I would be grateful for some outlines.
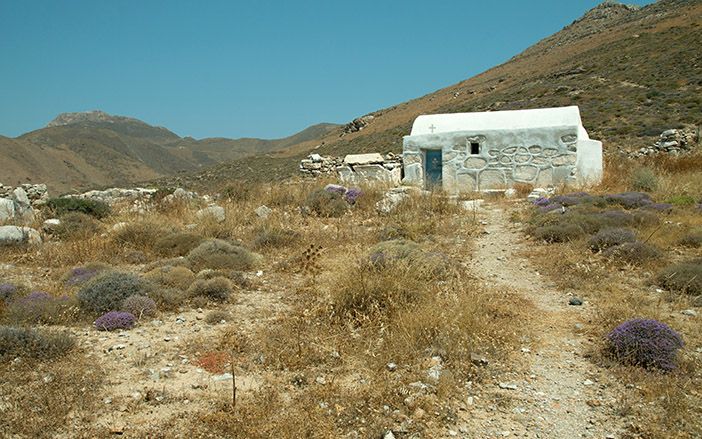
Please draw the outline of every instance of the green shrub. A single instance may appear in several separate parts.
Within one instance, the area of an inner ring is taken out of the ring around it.
[[[187,268],[183,267],[164,266],[147,272],[144,276],[148,280],[160,285],[184,290],[188,288],[195,279],[195,274]]]
[[[47,206],[55,216],[61,216],[70,212],[78,212],[86,214],[99,219],[107,217],[111,212],[110,206],[103,202],[95,200],[75,198],[71,197],[63,197],[61,198],[53,198],[47,201]]]
[[[400,239],[406,239],[410,238],[410,234],[407,229],[401,226],[397,225],[388,225],[383,228],[378,234],[379,241],[386,241]]]
[[[57,333],[40,330],[25,328],[19,328],[4,326],[0,326],[0,358],[4,360],[10,358],[25,356],[31,358],[43,360],[51,359],[62,356],[69,352],[75,345],[75,340],[69,334],[61,332]]]
[[[77,313],[77,309],[75,300],[66,296],[60,297],[55,297],[45,292],[35,291],[23,297],[17,297],[9,303],[5,312],[5,319],[14,324],[58,324],[73,321]]]
[[[696,204],[696,199],[689,195],[682,194],[673,196],[667,200],[667,203],[677,206],[684,207],[691,206]]]
[[[577,239],[583,236],[585,233],[580,225],[572,224],[558,224],[554,225],[550,225],[538,227],[534,230],[533,235],[538,239],[550,243],[554,243],[569,242]]]
[[[94,313],[104,313],[109,311],[118,310],[126,298],[133,295],[147,295],[153,287],[146,281],[133,274],[115,271],[111,271],[102,274],[92,279],[83,286],[77,295],[79,305],[82,310]]]
[[[208,280],[200,279],[195,281],[190,287],[189,292],[191,296],[197,296],[220,302],[226,301],[229,297],[232,291],[232,285],[230,280],[224,277],[216,277]]]
[[[206,269],[197,273],[196,278],[205,280],[212,279],[216,277],[224,277],[230,280],[232,284],[238,287],[243,289],[247,289],[251,287],[251,282],[242,272],[235,270],[226,270],[222,269],[218,270]]]
[[[121,310],[126,312],[134,316],[138,319],[140,319],[144,316],[155,316],[157,309],[157,307],[154,299],[145,296],[137,295],[132,295],[123,300]]]
[[[441,253],[424,251],[418,244],[412,241],[403,239],[398,239],[381,242],[373,246],[369,251],[369,261],[372,266],[379,266],[391,262],[400,261],[406,264],[419,276],[440,279],[446,276],[450,265],[447,257]]]
[[[309,194],[304,204],[310,211],[315,213],[321,217],[330,217],[337,218],[343,216],[348,209],[348,203],[344,200],[343,195],[337,192],[329,191],[323,189],[319,189]]]
[[[623,244],[610,247],[603,251],[602,255],[606,258],[616,261],[622,262],[633,265],[639,265],[645,262],[661,257],[661,252],[656,247],[646,244],[636,241],[638,242],[628,242]]]
[[[702,295],[702,259],[693,261],[671,265],[660,272],[657,277],[659,285],[668,290],[678,293],[682,293],[697,296]]]
[[[204,242],[189,252],[187,258],[191,265],[196,270],[201,270],[206,268],[215,269],[227,269],[246,270],[251,268],[259,261],[259,256],[240,246],[234,245],[226,241],[217,239],[212,239]]]
[[[154,243],[153,250],[159,255],[168,257],[185,256],[194,248],[198,246],[204,239],[202,236],[188,232],[182,232],[173,232],[157,238]]]
[[[56,236],[63,239],[81,239],[98,234],[102,231],[103,225],[93,217],[81,212],[70,212],[59,216],[60,224],[56,226],[52,229],[52,233]]]
[[[653,170],[646,167],[634,169],[631,175],[629,185],[631,190],[649,192],[654,192],[659,186],[658,178]]]
[[[300,240],[300,234],[292,230],[273,227],[266,227],[258,231],[253,243],[253,248],[257,249],[270,248],[279,248],[288,246]]]
[[[593,252],[599,252],[607,249],[611,247],[620,245],[626,243],[631,243],[636,241],[636,236],[633,231],[625,228],[608,228],[600,231],[589,239],[588,245]]]

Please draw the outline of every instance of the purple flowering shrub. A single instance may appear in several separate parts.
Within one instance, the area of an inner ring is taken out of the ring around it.
[[[610,228],[608,229],[601,230],[591,237],[588,244],[590,248],[593,252],[597,252],[605,250],[611,247],[636,241],[636,236],[633,231],[625,228]]]
[[[684,343],[681,336],[675,331],[664,323],[651,319],[632,319],[621,324],[607,335],[608,353],[619,361],[625,364],[635,365],[647,368],[655,368],[667,371],[673,370],[676,366],[676,355],[678,350],[683,347]]]
[[[134,295],[126,298],[122,304],[122,310],[131,314],[139,318],[143,316],[151,316],[155,315],[157,309],[155,301],[148,297],[140,295]]]
[[[549,198],[545,197],[542,196],[533,201],[532,204],[539,207],[543,207],[549,205],[551,201],[550,202]]]
[[[665,212],[667,213],[672,211],[673,207],[673,205],[669,203],[651,203],[653,204],[649,204],[642,207],[644,209],[648,209],[654,211],[661,212]]]
[[[539,212],[543,213],[547,213],[556,210],[561,210],[564,206],[560,204],[556,203],[551,203],[553,204],[550,204],[539,207]]]
[[[351,205],[355,204],[359,197],[360,197],[364,194],[360,188],[356,188],[352,187],[347,190],[344,196],[345,200]]]
[[[612,194],[604,196],[607,203],[612,204],[619,205],[626,209],[633,209],[643,207],[654,203],[653,202],[649,194],[642,192],[626,192],[624,193]]]
[[[136,323],[136,317],[132,314],[128,312],[118,311],[110,311],[97,318],[94,323],[96,329],[103,331],[111,331],[117,329],[131,329]]]
[[[346,194],[347,190],[348,189],[343,186],[331,184],[330,184],[325,187],[326,191],[334,193],[337,193],[342,196]]]
[[[64,277],[66,285],[71,286],[84,284],[108,268],[109,268],[106,264],[94,263],[82,266],[72,268]]]
[[[80,307],[85,311],[97,313],[102,313],[118,309],[126,298],[133,295],[144,295],[151,290],[151,284],[137,276],[131,273],[108,271],[97,276],[86,283],[78,292],[77,297]]]

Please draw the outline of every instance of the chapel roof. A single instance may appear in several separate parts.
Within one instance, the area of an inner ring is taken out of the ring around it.
[[[582,128],[582,123],[578,106],[569,106],[567,107],[481,112],[421,115],[415,120],[411,132],[411,136],[459,131],[484,131],[555,127],[573,127]]]

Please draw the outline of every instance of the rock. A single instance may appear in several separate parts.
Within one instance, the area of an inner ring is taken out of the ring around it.
[[[377,153],[370,153],[366,154],[350,154],[345,157],[343,163],[347,165],[354,166],[359,165],[380,164],[384,163],[385,160],[381,154]]]
[[[233,375],[230,373],[224,373],[224,374],[212,376],[212,380],[217,382],[224,381],[232,380],[233,379]]]
[[[516,198],[517,194],[517,192],[514,188],[510,188],[506,190],[505,189],[504,195],[506,198],[511,199]]]
[[[386,365],[387,370],[392,372],[396,370],[397,370],[397,364],[392,362],[391,362]]]
[[[586,379],[583,383],[583,385],[587,386],[591,386],[595,384],[592,380],[588,379]]]
[[[53,218],[45,220],[42,226],[42,230],[46,233],[50,234],[54,233],[57,227],[61,225],[61,221],[59,219]]]
[[[0,226],[0,247],[5,246],[11,246],[28,244],[29,245],[36,245],[41,244],[42,240],[38,231],[32,228],[15,226]]]
[[[470,356],[471,363],[477,366],[487,366],[490,362],[484,357],[475,353],[471,353]]]
[[[0,224],[13,220],[15,217],[16,212],[15,209],[15,203],[10,199],[4,198],[0,198]]]
[[[396,438],[394,434],[391,430],[389,430],[385,432],[383,436],[383,439],[394,439]]]
[[[580,299],[576,297],[571,297],[569,300],[569,305],[574,306],[581,306],[583,303],[584,302]]]
[[[255,211],[256,215],[261,218],[266,219],[272,213],[272,209],[264,205],[262,205],[255,209]]]
[[[510,390],[517,390],[518,388],[518,386],[516,384],[512,383],[505,383],[501,382],[498,384],[500,388]]]
[[[225,209],[220,206],[214,205],[200,210],[196,212],[196,217],[201,220],[207,218],[211,218],[218,222],[224,222],[226,218]]]
[[[484,200],[480,199],[475,199],[477,200],[473,200],[463,201],[461,203],[461,208],[464,210],[469,211],[473,211],[477,210],[481,207],[484,202]]]
[[[681,314],[688,316],[695,317],[698,315],[697,311],[696,311],[692,309],[687,309],[682,311],[681,310]]]
[[[376,203],[376,210],[380,213],[384,213],[386,214],[391,212],[403,201],[409,197],[409,189],[404,187],[392,189],[385,193],[382,199]]]

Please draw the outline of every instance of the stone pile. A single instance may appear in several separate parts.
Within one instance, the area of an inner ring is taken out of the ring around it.
[[[351,122],[347,124],[343,127],[343,131],[341,136],[355,132],[363,130],[375,117],[374,115],[370,114],[355,119]]]
[[[305,159],[301,160],[299,167],[300,172],[305,175],[315,177],[322,175],[330,175],[337,174],[342,182],[346,184],[356,184],[374,182],[384,182],[399,185],[402,177],[402,157],[391,153],[383,155],[376,153],[356,154],[348,155],[343,158],[311,154]]]
[[[0,224],[11,223],[29,224],[33,222],[35,218],[35,214],[32,202],[35,201],[37,206],[45,203],[46,201],[41,199],[42,196],[38,196],[36,192],[33,192],[34,200],[30,199],[27,193],[23,187],[18,187],[11,190],[4,191],[2,197],[0,197]],[[3,186],[3,189],[7,187]]]
[[[49,198],[48,190],[46,184],[23,184],[16,187],[4,185],[0,182],[0,198],[11,198],[14,191],[20,188],[24,191],[32,206],[36,208],[45,205]]]
[[[699,128],[687,128],[685,129],[669,129],[662,132],[657,141],[651,147],[644,147],[628,155],[635,158],[651,155],[659,154],[663,153],[673,155],[679,155],[690,151],[699,141]]]
[[[336,157],[326,156],[322,156],[318,154],[311,154],[305,159],[301,160],[299,167],[300,172],[305,175],[314,177],[322,175],[327,175],[335,173],[337,168],[343,164],[343,159]]]
[[[113,207],[128,208],[131,212],[142,213],[149,210],[153,205],[155,201],[155,196],[159,190],[152,188],[135,188],[131,189],[119,188],[112,188],[103,190],[94,190],[79,194],[66,195],[68,197],[93,200],[103,202]],[[179,187],[172,193],[164,197],[160,202],[166,204],[178,201],[192,201],[200,198],[197,193],[187,191]],[[202,197],[203,201],[210,201],[208,196]]]

